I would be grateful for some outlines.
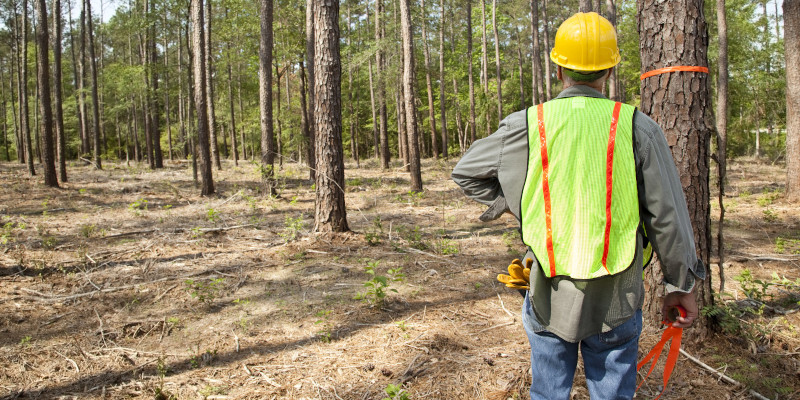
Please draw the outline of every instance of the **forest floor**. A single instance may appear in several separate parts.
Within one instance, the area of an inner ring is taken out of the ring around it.
[[[515,222],[509,215],[487,224],[476,219],[485,207],[468,200],[448,178],[455,161],[423,161],[424,193],[409,194],[408,175],[400,168],[384,171],[371,159],[358,168],[348,162],[346,192],[350,234],[313,234],[314,195],[305,167],[289,163],[280,170],[280,198],[266,198],[259,194],[259,173],[256,164],[224,162],[224,171],[214,171],[218,196],[201,198],[187,163],[168,162],[163,171],[106,162],[102,171],[79,165],[69,167],[70,181],[60,189],[44,188],[41,177],[29,178],[22,164],[0,163],[0,399],[85,399],[404,399],[385,393],[394,384],[402,386],[409,399],[525,399],[530,381],[529,346],[518,316],[523,298],[494,279],[521,250]],[[726,203],[726,294],[713,310],[724,327],[700,344],[685,343],[684,350],[744,385],[732,386],[681,355],[664,399],[745,399],[751,389],[771,399],[800,399],[800,208],[783,200],[784,171],[782,167],[736,159],[730,166]],[[654,321],[648,321],[641,338],[640,355],[652,348],[662,334]],[[661,365],[637,395],[650,399],[660,391]],[[580,367],[573,392],[574,399],[589,399]],[[719,288],[718,268],[712,264],[714,287]],[[712,220],[718,215],[717,200],[712,198]]]

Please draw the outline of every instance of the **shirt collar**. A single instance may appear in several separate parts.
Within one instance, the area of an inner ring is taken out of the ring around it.
[[[556,98],[558,99],[562,98],[575,97],[584,97],[601,98],[605,99],[606,97],[600,92],[592,88],[585,85],[573,85],[562,91]]]

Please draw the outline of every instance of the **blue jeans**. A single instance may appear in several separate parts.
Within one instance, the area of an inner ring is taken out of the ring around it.
[[[634,316],[624,323],[608,332],[597,334],[584,339],[577,343],[568,342],[550,332],[543,330],[537,333],[533,331],[541,327],[534,314],[529,300],[526,296],[522,312],[522,321],[531,346],[532,381],[530,395],[532,400],[548,400],[569,399],[578,359],[578,348],[583,358],[587,385],[592,400],[611,399],[632,399],[636,388],[636,366],[639,338],[642,328],[642,313],[639,309]]]

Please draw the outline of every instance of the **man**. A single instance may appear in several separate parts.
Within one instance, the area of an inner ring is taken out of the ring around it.
[[[696,254],[691,224],[677,172],[662,131],[653,120],[630,106],[607,100],[600,91],[620,57],[613,25],[596,13],[577,13],[565,21],[557,32],[550,60],[558,65],[557,75],[564,89],[556,99],[507,116],[493,135],[475,142],[456,166],[451,177],[469,197],[490,207],[480,220],[493,220],[508,211],[520,221],[523,242],[527,245],[526,259],[531,259],[530,290],[526,292],[521,318],[531,346],[532,380],[530,399],[569,399],[579,350],[583,359],[587,385],[592,399],[631,399],[636,388],[636,361],[642,322],[644,248],[648,240],[660,257],[667,292],[662,311],[680,305],[688,312],[673,323],[675,327],[689,327],[699,314],[692,290],[697,279],[705,279],[705,269]]]

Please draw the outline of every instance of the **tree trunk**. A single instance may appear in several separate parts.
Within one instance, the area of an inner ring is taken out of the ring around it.
[[[622,101],[619,91],[618,72],[618,68],[614,68],[608,80],[608,95],[609,99],[616,101]],[[614,0],[606,0],[606,8],[607,14],[606,16],[609,21],[616,29],[617,25],[616,16],[616,6]]]
[[[448,159],[448,135],[446,113],[445,79],[444,37],[445,15],[445,0],[441,0],[440,12],[441,18],[440,17],[439,48],[439,76],[440,80],[439,84],[440,88],[439,100],[440,106],[441,132],[441,153],[444,159]]]
[[[400,8],[404,61],[403,78],[405,101],[406,127],[408,142],[408,155],[411,177],[411,192],[422,192],[422,184],[420,162],[419,143],[416,122],[416,106],[414,56],[413,31],[411,23],[410,0],[400,0]],[[442,80],[444,79],[443,70],[443,56],[440,54],[440,75]],[[443,26],[440,31],[440,52],[443,53]],[[444,97],[440,96],[440,104],[444,115]],[[443,117],[442,132],[446,132]],[[440,82],[442,95],[444,82]],[[446,158],[446,147],[443,152]],[[442,145],[446,145],[446,140]]]
[[[237,96],[239,113],[240,117],[244,115],[243,109],[242,92],[242,83],[241,62],[237,62]],[[240,135],[242,151],[242,159],[247,160],[246,142],[245,133],[245,129],[240,129]]]
[[[178,80],[178,108],[179,130],[179,136],[178,141],[182,150],[181,154],[181,158],[184,159],[188,156],[187,134],[185,125],[186,121],[184,117],[185,110],[184,106],[183,89],[184,91],[182,66],[183,64],[183,53],[182,36],[180,26],[178,32]]]
[[[1,69],[0,71],[0,120],[2,120],[2,127],[3,145],[5,149],[5,160],[10,161],[9,143],[7,135],[8,135],[7,116],[7,102],[5,96],[5,82]]]
[[[282,75],[279,70],[278,65],[277,58],[273,56],[275,69],[275,80],[276,78],[275,86],[277,90],[275,97],[277,103],[275,107],[275,124],[277,128],[276,137],[276,142],[275,155],[278,160],[279,165],[282,166],[282,132],[281,109],[281,104],[280,100],[281,96],[280,89],[281,91],[281,77]],[[273,36],[274,38],[274,31]]]
[[[533,91],[532,98],[533,104],[539,104],[543,96],[542,82],[543,78],[542,71],[540,46],[539,35],[539,21],[538,0],[530,0],[530,7],[531,11],[530,18],[532,37],[532,93]]]
[[[307,100],[306,97],[307,88],[306,81],[306,73],[303,59],[304,55],[300,54],[299,56],[300,60],[298,63],[299,67],[301,83],[300,87],[301,117],[301,129],[305,142],[305,146],[307,162],[310,164],[314,158],[313,150],[314,146],[310,143],[313,139],[310,129]]]
[[[215,95],[213,77],[213,73],[212,40],[212,15],[211,0],[205,0],[206,11],[205,16],[206,21],[205,40],[205,45],[207,92],[207,99],[209,126],[211,153],[215,164],[218,170],[222,170],[219,152],[217,136],[217,128],[215,110]]]
[[[46,0],[36,0],[36,13],[38,28],[36,32],[37,50],[38,54],[37,61],[37,71],[38,71],[37,82],[40,94],[39,108],[42,116],[42,123],[40,127],[42,140],[43,164],[45,185],[49,187],[59,187],[56,170],[55,149],[55,143],[53,131],[53,122],[51,96],[49,59],[48,55],[49,51],[49,40],[46,7]]]
[[[422,39],[424,55],[424,62],[426,77],[426,83],[428,103],[428,109],[429,125],[431,140],[432,156],[438,158],[440,153],[438,143],[437,137],[432,84],[430,69],[430,60],[428,38],[426,27],[427,23],[426,16],[425,0],[422,0],[421,6],[422,12],[422,19],[421,23],[422,33]]]
[[[84,0],[88,38],[87,36],[89,50],[90,64],[92,78],[93,124],[93,161],[96,169],[102,169],[101,160],[100,125],[98,87],[97,66],[94,42],[93,25],[90,0]]]
[[[19,91],[21,99],[20,104],[20,119],[23,128],[22,132],[24,136],[25,158],[29,174],[32,176],[36,175],[33,160],[34,156],[30,133],[29,107],[26,84],[28,80],[28,65],[27,61],[28,43],[28,37],[27,33],[28,29],[28,4],[27,0],[22,0],[22,12],[23,16],[21,37],[22,41],[21,66],[21,78],[19,83],[20,87]]]
[[[66,163],[66,143],[63,119],[62,77],[62,46],[61,48],[62,35],[61,4],[59,0],[53,0],[52,14],[53,24],[53,44],[54,78],[53,91],[54,97],[55,125],[57,145],[57,153],[59,172],[59,179],[62,183],[67,182]]]
[[[342,142],[341,99],[341,63],[339,47],[340,36],[339,31],[339,2],[318,2],[314,8],[314,48],[315,104],[316,154],[317,165],[315,215],[314,232],[342,232],[349,231],[346,216],[344,185],[344,168]]]
[[[272,75],[271,71],[273,42],[273,0],[260,0],[260,36],[259,59],[259,94],[261,141],[261,171],[265,194],[270,197],[276,194],[276,185],[274,175],[274,165],[275,151],[272,102]]]
[[[485,117],[485,127],[487,136],[492,133],[490,119],[488,103],[489,94],[488,81],[488,57],[487,48],[486,25],[486,15],[485,17],[486,0],[481,0],[481,20],[482,42],[481,80],[483,86]]]
[[[17,113],[15,102],[20,100],[20,95],[19,90],[21,79],[21,74],[19,70],[20,56],[19,46],[20,44],[17,20],[18,16],[15,8],[11,17],[12,27],[11,33],[13,45],[11,46],[12,52],[12,59],[8,61],[10,66],[9,85],[9,91],[11,96],[10,101],[14,127],[16,150],[16,155],[18,163],[24,163],[24,149],[21,130],[21,123],[17,120],[21,115]],[[15,77],[17,85],[17,90],[15,90]]]
[[[172,134],[172,129],[170,116],[169,85],[168,86],[169,78],[169,50],[167,36],[165,33],[163,46],[164,48],[164,81],[166,86],[164,89],[164,108],[165,120],[167,128],[168,138],[168,154],[170,161],[174,161],[173,143]],[[164,9],[164,18],[163,22],[165,27],[167,26],[168,14],[168,10]]]
[[[550,63],[548,58],[548,54],[545,54],[544,70],[545,76],[545,99],[541,99],[542,102],[552,100],[552,89]],[[549,23],[547,10],[548,0],[543,0],[542,13],[542,21],[544,26],[543,30],[544,36],[544,48],[546,53],[550,46]]]
[[[496,13],[497,13],[497,5],[496,7],[497,0],[493,0],[493,13],[492,18],[495,46],[495,54],[496,76],[498,115],[498,121],[502,120],[503,116],[502,97],[502,84],[500,60],[500,55],[499,42]]]
[[[787,66],[795,66],[786,68],[786,141],[787,181],[786,190],[787,198],[793,201],[800,200],[800,71],[796,68],[800,63],[800,0],[784,0],[783,6],[784,24],[784,37],[785,59]]]
[[[642,111],[654,119],[663,129],[679,172],[691,219],[699,258],[708,266],[711,242],[709,207],[709,138],[714,127],[710,121],[710,103],[707,74],[691,72],[679,72],[658,75],[645,79],[642,83]],[[708,38],[701,0],[658,2],[654,0],[638,0],[641,65],[641,72],[676,65],[707,66],[707,54]],[[660,311],[664,290],[656,290],[662,281],[660,267],[654,266],[646,270],[646,286],[645,313],[651,321],[660,321]],[[712,304],[711,276],[704,281],[696,283],[696,291],[699,309]],[[709,333],[711,320],[702,316],[695,325],[696,335],[690,335],[701,340]]]
[[[206,51],[204,28],[204,13],[203,0],[191,0],[192,23],[194,30],[192,36],[194,54],[193,61],[194,83],[194,100],[197,117],[197,132],[200,160],[200,172],[202,183],[201,196],[209,196],[215,193],[212,171],[212,161],[210,151],[210,135],[208,123],[208,111],[206,87],[207,81],[205,75],[207,71],[205,63],[206,59],[205,51]]]
[[[523,67],[524,63],[522,49],[522,41],[520,37],[519,31],[516,24],[512,23],[513,28],[517,43],[517,48],[519,79],[520,98],[519,99],[519,110],[525,109],[526,96],[525,94],[523,74]]]
[[[718,190],[718,204],[720,208],[718,226],[717,248],[720,285],[719,293],[724,293],[725,284],[724,265],[725,260],[724,231],[725,208],[724,203],[727,157],[727,151],[728,99],[729,99],[728,88],[729,73],[728,68],[728,48],[727,21],[725,7],[725,0],[716,0],[716,12],[718,28],[718,76],[716,122],[717,136]]]
[[[455,74],[452,74],[452,79],[454,98],[453,105],[456,115],[456,136],[458,140],[460,155],[463,155],[467,147],[467,130],[463,128],[463,123],[459,101],[459,92],[458,83]],[[450,48],[451,54],[456,54],[456,37],[454,24],[450,24]],[[456,19],[452,7],[449,14],[452,21]]]
[[[375,40],[378,47],[376,54],[376,71],[378,78],[378,107],[380,119],[379,135],[380,140],[382,168],[385,170],[389,169],[391,155],[389,149],[388,124],[386,100],[385,77],[385,62],[383,58],[383,50],[381,49],[382,43],[385,37],[385,30],[382,24],[381,18],[384,12],[383,0],[376,0],[375,21]]]
[[[234,165],[238,167],[238,150],[236,134],[236,121],[235,119],[233,89],[232,68],[231,45],[230,40],[226,43],[227,51],[227,55],[228,93],[230,120],[230,128],[232,152],[232,156],[234,161]],[[226,6],[225,13],[226,19],[228,19],[228,10]]]
[[[476,133],[476,121],[475,98],[475,93],[473,75],[473,69],[472,22],[472,5],[471,7],[472,0],[467,0],[467,39],[468,61],[468,76],[469,88],[470,110],[470,144],[477,140]]]
[[[592,1],[590,0],[579,0],[579,11],[582,12],[586,13],[592,11]]]
[[[316,182],[316,142],[317,144],[315,121],[316,117],[315,102],[315,47],[314,0],[306,0],[306,56],[308,79],[308,127],[309,131],[308,144],[308,154],[309,176],[310,180]]]
[[[348,43],[348,99],[349,127],[350,133],[351,155],[356,164],[356,168],[360,168],[358,150],[357,131],[356,127],[357,123],[357,113],[354,109],[353,76],[353,72],[352,53],[354,50],[352,39],[354,35],[352,29],[352,17],[349,3],[347,3],[347,21],[348,29],[347,28]]]
[[[86,79],[85,56],[86,52],[85,47],[85,14],[81,5],[81,11],[79,15],[80,26],[79,49],[79,57],[76,62],[75,50],[74,33],[71,22],[71,11],[70,12],[70,29],[71,47],[73,63],[73,71],[76,88],[76,102],[78,105],[78,111],[80,123],[81,147],[80,156],[88,155],[90,151],[90,146],[88,114],[86,108],[85,83]],[[67,7],[71,10],[71,4],[69,2]],[[129,38],[129,51],[130,49],[130,36]]]

